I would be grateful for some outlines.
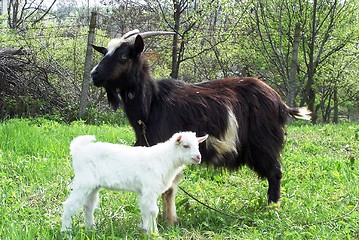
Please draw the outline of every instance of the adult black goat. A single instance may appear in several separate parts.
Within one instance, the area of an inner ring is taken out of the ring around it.
[[[284,140],[284,126],[288,116],[310,120],[310,112],[305,108],[289,108],[282,100],[276,91],[260,80],[255,78],[229,78],[194,84],[188,84],[178,80],[166,79],[156,81],[151,78],[148,65],[142,53],[144,48],[143,35],[137,29],[126,34],[121,38],[111,40],[106,48],[94,46],[94,49],[103,54],[105,58],[91,71],[94,86],[106,88],[108,100],[114,111],[122,105],[136,134],[136,145],[154,145],[167,139],[177,131],[194,131],[199,135],[210,134],[206,144],[200,148],[204,162],[217,167],[224,167],[233,170],[245,165],[251,168],[262,178],[266,178],[269,182],[268,197],[268,202],[278,202],[280,195],[281,167],[279,159]],[[174,199],[177,189],[176,185],[163,194],[164,203],[167,219],[170,223],[174,223],[177,219]]]

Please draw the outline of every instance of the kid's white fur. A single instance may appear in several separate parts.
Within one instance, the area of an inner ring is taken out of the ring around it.
[[[117,144],[101,142],[95,142],[95,137],[90,135],[80,136],[74,139],[70,145],[70,153],[73,159],[73,167],[75,175],[72,185],[72,192],[64,203],[64,208],[61,231],[66,231],[71,229],[72,221],[71,219],[80,208],[84,206],[85,226],[90,229],[94,227],[94,210],[99,199],[98,194],[101,188],[120,191],[130,191],[139,195],[139,202],[142,218],[142,222],[140,226],[149,234],[158,232],[156,221],[158,213],[158,207],[156,203],[158,196],[167,190],[171,185],[175,178],[181,171],[185,165],[195,164],[199,164],[201,160],[201,156],[199,150],[199,144],[207,139],[208,135],[197,138],[194,132],[183,132],[174,134],[168,141],[149,147],[133,147]]]

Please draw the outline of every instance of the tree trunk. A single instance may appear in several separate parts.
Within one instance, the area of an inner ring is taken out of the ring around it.
[[[315,123],[317,119],[317,113],[315,109],[315,100],[314,79],[314,75],[316,70],[315,53],[315,43],[317,35],[317,0],[314,0],[313,3],[312,23],[311,30],[311,35],[309,45],[309,49],[307,67],[307,75],[308,79],[302,95],[302,99],[300,105],[302,106],[307,104],[308,108],[312,113],[312,122]]]
[[[88,94],[90,78],[91,65],[92,55],[92,50],[91,43],[93,43],[95,38],[95,34],[96,22],[97,13],[92,11],[91,16],[89,31],[88,40],[86,53],[84,70],[83,79],[82,89],[80,101],[79,117],[81,118],[82,116],[85,112],[88,101]]]
[[[317,110],[315,108],[315,103],[316,93],[312,86],[314,84],[312,83],[310,87],[307,99],[307,105],[309,110],[312,111],[312,123],[314,123],[315,124],[318,118],[317,114]]]
[[[333,98],[334,104],[334,110],[333,119],[333,123],[338,124],[339,122],[339,116],[338,97],[337,93],[338,89],[337,88],[337,84],[335,84],[334,91],[334,100]]]
[[[301,27],[299,22],[298,21],[295,25],[294,37],[293,44],[292,55],[291,66],[289,75],[288,94],[287,101],[290,107],[294,107],[295,103],[294,104],[296,92],[296,77],[298,69],[298,52],[300,36]]]
[[[178,78],[179,67],[178,60],[178,39],[179,35],[178,35],[180,28],[180,21],[181,9],[180,4],[177,0],[173,0],[174,14],[174,20],[175,22],[174,29],[176,33],[173,38],[172,49],[172,64],[171,75],[170,73],[171,78],[176,79]]]

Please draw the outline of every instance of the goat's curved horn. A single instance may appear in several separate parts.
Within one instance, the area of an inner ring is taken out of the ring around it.
[[[135,35],[141,34],[139,33],[141,32],[137,29],[135,29],[133,30],[128,32],[122,36],[123,39],[127,39]]]
[[[143,39],[148,38],[153,36],[166,35],[174,35],[175,33],[176,32],[162,31],[152,31],[141,33],[140,32],[138,29],[134,29],[134,30],[128,32],[121,37],[121,39],[123,39],[129,42],[134,42],[135,39],[137,35],[140,35]]]
[[[148,38],[153,36],[164,35],[173,35],[177,34],[175,32],[163,31],[151,31],[149,32],[139,33],[139,35],[143,38]]]

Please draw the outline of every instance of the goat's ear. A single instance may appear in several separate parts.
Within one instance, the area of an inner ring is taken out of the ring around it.
[[[202,143],[203,142],[208,138],[208,134],[204,135],[206,136],[200,137],[197,138],[198,142],[198,143]]]
[[[178,136],[176,140],[176,144],[179,145],[182,141],[182,135],[178,135]]]
[[[98,52],[103,54],[104,56],[107,52],[107,49],[105,47],[97,46],[93,44],[91,44],[94,49]]]
[[[144,49],[144,43],[143,38],[139,35],[137,35],[137,36],[134,43],[134,55],[137,57]]]

